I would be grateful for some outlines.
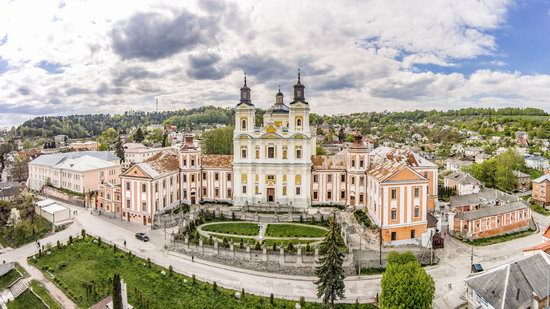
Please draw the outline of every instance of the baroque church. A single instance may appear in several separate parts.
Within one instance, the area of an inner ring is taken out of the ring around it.
[[[240,100],[235,108],[235,126],[233,136],[233,155],[217,155],[203,154],[198,143],[193,140],[193,135],[186,135],[182,146],[176,151],[163,151],[141,163],[134,164],[121,175],[120,194],[120,216],[126,220],[150,225],[156,213],[183,203],[189,204],[204,203],[224,203],[236,206],[261,204],[288,205],[299,208],[308,208],[314,206],[348,206],[365,209],[372,221],[382,228],[382,236],[385,243],[392,244],[422,243],[426,240],[430,213],[436,207],[438,170],[436,165],[408,149],[381,147],[371,150],[365,144],[361,136],[357,135],[354,142],[335,155],[316,155],[316,132],[310,125],[310,106],[305,97],[305,87],[298,72],[297,82],[293,87],[293,99],[286,105],[283,93],[279,90],[275,96],[275,101],[263,116],[263,123],[258,127],[255,119],[256,111],[252,99],[252,91],[245,80],[240,92]]]

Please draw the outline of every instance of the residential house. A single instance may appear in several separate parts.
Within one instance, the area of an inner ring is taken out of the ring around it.
[[[115,215],[120,218],[122,209],[122,190],[120,184],[114,184],[106,182],[107,183],[101,183],[98,188],[98,192],[96,198],[95,209],[106,213],[110,213]]]
[[[472,159],[476,157],[478,155],[484,152],[483,148],[479,147],[466,147],[464,150],[464,156]]]
[[[69,148],[75,151],[96,151],[98,150],[98,146],[99,144],[95,141],[88,141],[84,142],[78,141],[77,142],[73,142],[69,144],[68,148]]]
[[[0,200],[7,201],[11,201],[13,200],[20,195],[21,191],[26,187],[21,183],[17,182],[0,182]]]
[[[472,161],[468,161],[456,159],[449,158],[444,161],[445,165],[445,169],[448,170],[455,172],[456,171],[461,171],[462,168],[465,167],[472,165],[473,163]]]
[[[540,205],[545,206],[550,206],[550,174],[546,174],[532,181],[532,198],[534,202]]]
[[[549,160],[539,155],[531,155],[525,157],[525,164],[527,167],[542,171],[547,168],[549,167]]]
[[[476,193],[479,193],[482,188],[483,188],[483,184],[468,173],[458,172],[454,172],[444,177],[444,186],[448,188],[452,188],[456,190],[457,195],[464,195]]]
[[[522,258],[514,262],[497,267],[478,273],[472,274],[464,280],[466,288],[466,298],[469,308],[492,309],[496,308],[509,309],[526,308],[544,308],[548,303],[548,299],[550,292],[548,280],[550,273],[550,255],[541,251],[536,253]]]
[[[528,133],[524,131],[516,131],[515,134],[516,143],[521,146],[528,146]]]
[[[480,153],[476,155],[474,161],[476,162],[474,163],[480,164],[492,157],[488,154],[484,153]]]
[[[463,155],[465,151],[465,147],[462,144],[458,143],[452,145],[450,151],[451,155]]]
[[[122,164],[122,168],[125,170],[129,168],[133,164],[140,163],[145,161],[151,157],[163,151],[173,149],[170,147],[157,148],[147,147],[140,143],[127,143],[123,145],[125,161]]]
[[[514,169],[513,174],[516,179],[516,189],[519,191],[526,191],[530,189],[531,181],[530,175],[527,174],[520,171],[515,170]]]

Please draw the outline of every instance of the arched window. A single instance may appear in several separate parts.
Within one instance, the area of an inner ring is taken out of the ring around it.
[[[244,130],[246,130],[247,126],[246,124],[246,120],[244,118],[241,123],[241,128]]]
[[[302,121],[299,117],[296,122],[296,124],[298,127],[302,126]]]
[[[287,151],[285,148],[283,151],[283,159],[287,159]]]
[[[255,155],[256,159],[260,159],[260,152],[257,148],[256,153],[256,157]]]
[[[246,148],[242,148],[241,151],[241,156],[243,159],[247,157],[247,153]]]
[[[297,149],[296,152],[296,157],[297,159],[301,159],[302,157],[302,151],[301,149]]]
[[[420,216],[420,212],[418,204],[416,207],[415,205],[414,212],[414,217],[417,218]]]

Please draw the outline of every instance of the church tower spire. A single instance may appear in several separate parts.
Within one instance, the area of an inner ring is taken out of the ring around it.
[[[306,103],[305,100],[305,96],[304,91],[305,87],[301,82],[301,73],[299,68],[298,70],[298,78],[297,83],[293,86],[294,88],[294,101],[291,103],[301,102]]]
[[[240,103],[243,103],[248,105],[252,105],[251,100],[251,89],[247,86],[247,82],[246,71],[244,74],[244,84],[242,88],[241,86],[240,93]]]

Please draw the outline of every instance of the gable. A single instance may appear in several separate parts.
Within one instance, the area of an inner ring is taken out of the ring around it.
[[[266,139],[280,139],[283,137],[279,135],[274,133],[267,133],[263,135],[262,134],[261,138]]]
[[[277,129],[272,125],[270,125],[266,128],[266,132],[269,133],[276,133]]]
[[[417,173],[407,166],[406,167],[400,170],[384,181],[386,181],[390,182],[397,181],[425,181],[425,178],[421,176]]]
[[[124,177],[128,177],[145,178],[152,178],[152,177],[143,171],[138,165],[135,164],[133,165],[120,176]]]

